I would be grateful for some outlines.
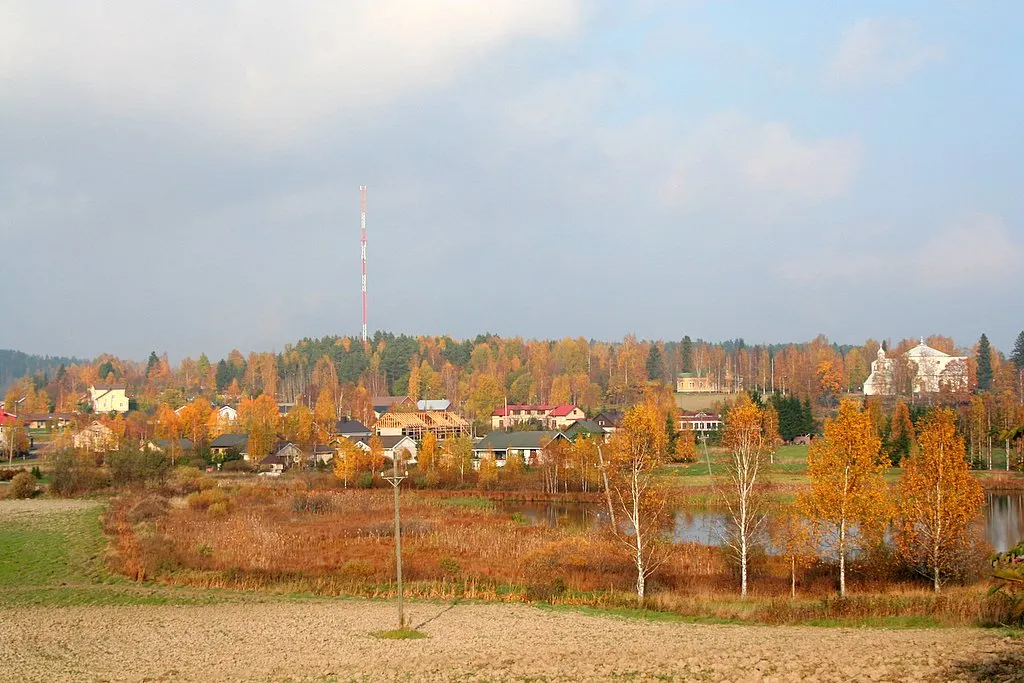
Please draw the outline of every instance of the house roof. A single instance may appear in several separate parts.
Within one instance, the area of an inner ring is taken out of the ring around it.
[[[248,437],[247,434],[231,433],[223,434],[215,438],[210,444],[210,449],[220,449],[243,448],[247,446]]]
[[[593,418],[594,421],[600,423],[602,421],[607,422],[609,425],[617,427],[620,425],[623,418],[623,413],[620,411],[606,411],[601,413],[600,413]]]
[[[92,384],[90,388],[101,391],[122,390],[126,390],[127,386],[125,383],[114,383],[110,384],[102,383]]]
[[[680,419],[695,420],[693,419],[712,420],[720,420],[722,415],[707,412],[705,411],[690,411],[682,410],[680,413]]]
[[[554,407],[550,413],[550,417],[565,417],[575,410],[577,410],[577,406],[575,405],[562,404]]]
[[[422,411],[447,411],[451,406],[451,401],[447,399],[425,399],[417,401],[417,410]]]
[[[385,450],[391,450],[402,442],[407,440],[413,443],[415,443],[410,437],[403,435],[397,435],[393,436],[377,436]],[[356,443],[360,444],[369,449],[369,442],[372,437],[364,437],[357,440]]]
[[[288,461],[286,457],[281,455],[280,452],[275,452],[264,457],[260,462],[261,466],[278,464],[283,465],[287,465]]]
[[[472,447],[474,451],[486,451],[490,450],[501,451],[506,451],[510,449],[537,449],[544,448],[553,440],[559,437],[566,438],[562,432],[556,431],[531,431],[509,432],[497,431],[489,434]]]
[[[16,422],[17,416],[13,414],[9,413],[5,411],[0,411],[0,424],[12,424]]]
[[[388,408],[396,404],[412,404],[413,402],[409,396],[376,396],[371,398],[371,404],[375,409],[379,407]]]
[[[923,357],[940,358],[951,358],[952,356],[929,346],[922,341],[921,343],[907,351],[905,355],[910,358],[919,358]]]
[[[367,435],[371,434],[371,430],[360,422],[355,420],[339,420],[336,424],[334,430],[334,434],[346,436],[349,435],[357,436],[365,434]]]
[[[389,412],[382,415],[376,425],[377,430],[393,428],[410,429],[424,429],[428,430],[440,428],[461,429],[468,429],[468,422],[454,413],[438,411],[425,411],[408,413],[402,412],[393,413]]]
[[[566,429],[564,433],[569,438],[582,434],[590,434],[601,435],[605,434],[605,430],[597,423],[592,420],[578,420]]]

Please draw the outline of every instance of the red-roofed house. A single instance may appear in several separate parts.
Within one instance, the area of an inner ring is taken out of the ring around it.
[[[581,409],[574,405],[522,404],[513,404],[496,409],[491,416],[491,430],[502,430],[509,429],[518,424],[525,424],[535,420],[545,429],[554,430],[563,430],[577,421],[585,419],[586,415]]]

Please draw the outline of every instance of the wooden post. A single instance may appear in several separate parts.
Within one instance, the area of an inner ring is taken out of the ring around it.
[[[394,492],[394,524],[396,567],[399,629],[405,629],[404,604],[402,573],[401,536],[400,518],[399,485],[406,477],[399,475],[398,466],[399,451],[395,449],[392,453],[393,473],[391,477],[383,477],[392,484]]]

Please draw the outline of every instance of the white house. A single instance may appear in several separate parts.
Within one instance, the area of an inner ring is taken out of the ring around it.
[[[90,401],[94,413],[108,413],[112,412],[127,413],[129,409],[129,400],[126,394],[126,384],[97,384],[90,387]]]
[[[954,391],[964,391],[968,388],[967,358],[949,355],[926,345],[923,338],[919,344],[906,352],[902,360],[907,363],[907,374],[912,373],[911,384],[914,393],[936,393],[944,388]],[[864,395],[892,395],[898,393],[895,360],[887,357],[884,350],[879,348],[876,360],[871,362],[871,373],[863,385]]]
[[[402,435],[396,435],[392,436],[378,436],[384,449],[383,456],[392,462],[397,452],[400,462],[404,462],[410,465],[415,465],[417,462],[417,455],[418,451],[416,443],[411,437]],[[370,438],[363,437],[355,442],[356,446],[367,452],[370,451]]]

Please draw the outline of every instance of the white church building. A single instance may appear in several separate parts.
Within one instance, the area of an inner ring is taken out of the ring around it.
[[[908,365],[908,372],[915,373],[912,383],[913,393],[935,393],[944,387],[953,391],[964,391],[968,388],[967,358],[949,355],[927,345],[922,338],[919,344],[906,352],[903,357]],[[871,372],[863,386],[864,395],[891,395],[897,393],[894,381],[894,359],[886,357],[884,350],[879,347],[877,359],[871,363]]]

